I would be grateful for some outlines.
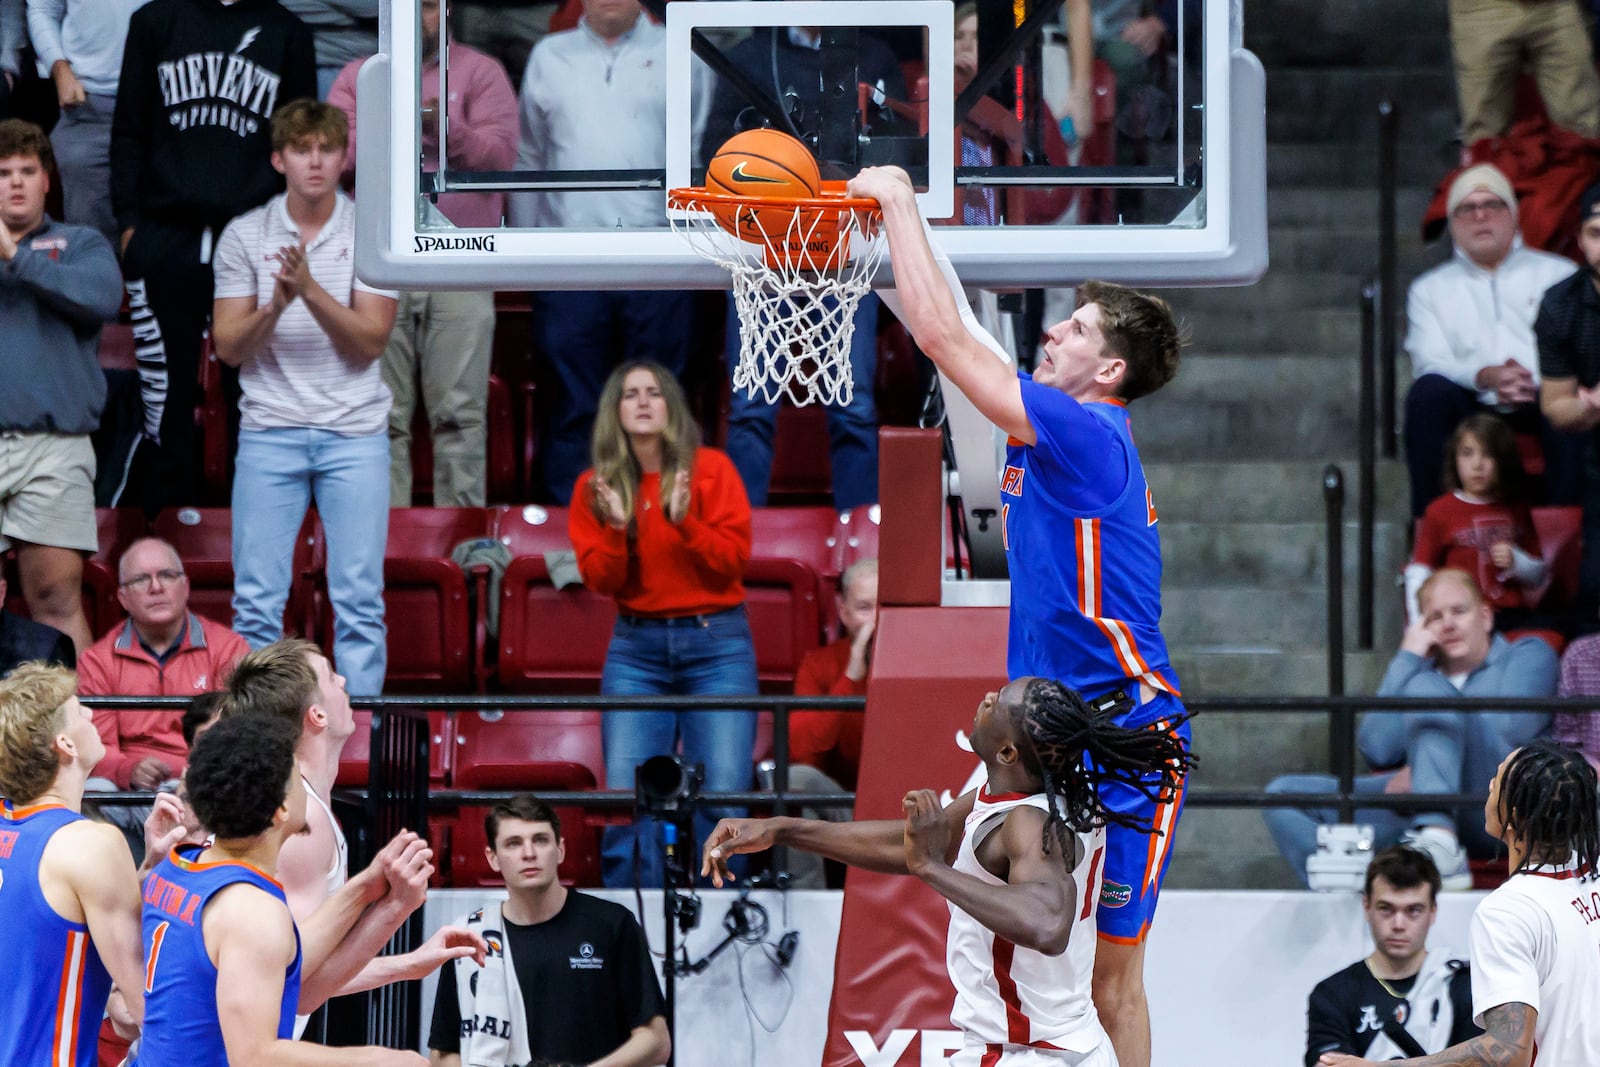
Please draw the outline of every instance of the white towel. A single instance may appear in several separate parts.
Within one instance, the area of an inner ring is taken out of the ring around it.
[[[509,958],[503,911],[497,906],[494,921],[485,918],[485,909],[480,909],[459,920],[458,924],[479,933],[488,945],[486,965],[480,970],[469,955],[454,960],[460,1018],[464,1022],[461,1054],[463,1067],[519,1067],[532,1059],[526,1027],[527,1016],[515,969]]]

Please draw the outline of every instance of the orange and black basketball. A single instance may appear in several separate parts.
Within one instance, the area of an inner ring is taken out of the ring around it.
[[[774,197],[818,197],[821,189],[820,171],[813,155],[799,139],[780,131],[763,128],[742,132],[725,141],[709,163],[705,180],[707,190],[751,198]],[[722,228],[744,240],[763,243],[769,238],[781,242],[794,215],[794,207],[752,208],[718,208],[712,210]]]

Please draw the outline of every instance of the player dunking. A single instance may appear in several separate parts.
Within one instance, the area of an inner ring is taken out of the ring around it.
[[[950,1061],[956,1067],[1114,1067],[1118,1061],[1089,994],[1097,940],[1091,935],[1106,853],[1105,826],[1110,823],[1138,833],[1151,831],[1138,817],[1107,809],[1100,792],[1111,781],[1154,793],[1187,768],[1187,746],[1174,732],[1120,728],[1057,681],[1029,677],[1013,681],[978,705],[970,737],[973,750],[984,762],[988,782],[941,809],[933,791],[907,793],[904,820],[839,823],[793,818],[722,820],[705,843],[702,871],[722,886],[729,857],[784,844],[876,872],[916,874],[949,901],[951,912],[945,957],[957,995],[950,1019],[964,1033],[965,1045]]]
[[[1474,1019],[1486,1032],[1431,1056],[1394,1062],[1420,1067],[1530,1067],[1532,1063],[1600,1065],[1600,880],[1600,803],[1595,770],[1579,751],[1550,740],[1538,740],[1510,753],[1498,768],[1485,805],[1486,829],[1507,846],[1510,878],[1482,901],[1472,917],[1470,941]],[[1353,1067],[1371,1062],[1332,1052],[1321,1057],[1321,1064]]]
[[[1161,560],[1154,505],[1130,431],[1127,404],[1170,382],[1177,369],[1181,339],[1170,310],[1163,300],[1119,286],[1091,282],[1080,287],[1075,315],[1050,329],[1040,364],[1029,377],[1017,374],[970,312],[950,264],[930,243],[907,175],[897,168],[868,168],[849,183],[849,195],[873,198],[881,204],[896,286],[882,294],[926,354],[979,411],[1010,437],[1002,480],[1002,529],[1012,578],[1007,675],[1056,677],[1096,705],[1112,700],[1117,724],[1190,735],[1159,625]],[[1105,806],[1165,832],[1153,841],[1113,820],[1109,829],[1093,997],[1124,1067],[1149,1067],[1149,1018],[1142,977],[1145,943],[1183,801],[1183,784],[1159,793],[1115,779],[1101,790]]]
[[[145,1027],[133,1067],[171,1067],[178,1064],[292,1064],[312,1067],[424,1067],[427,1061],[416,1053],[374,1048],[324,1048],[291,1040],[297,1008],[313,1011],[320,1001],[302,996],[301,974],[313,975],[338,948],[363,909],[356,891],[347,894],[351,907],[324,907],[298,930],[275,872],[283,840],[305,828],[306,793],[295,758],[297,733],[289,723],[249,716],[220,720],[195,742],[184,780],[195,817],[216,835],[211,846],[178,846],[146,879],[143,892]],[[430,870],[421,843],[403,860],[420,871]]]
[[[139,885],[131,855],[119,830],[80,815],[84,783],[105,752],[90,713],[75,698],[76,678],[70,670],[25,662],[0,681],[0,793],[7,797],[0,812],[0,915],[4,915],[6,981],[0,984],[0,1063],[10,1067],[88,1067],[95,1063],[98,1033],[113,977],[124,991],[127,1010],[135,1023],[140,1019]]]

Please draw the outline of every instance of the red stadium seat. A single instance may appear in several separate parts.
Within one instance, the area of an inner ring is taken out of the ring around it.
[[[557,590],[550,581],[544,553],[572,551],[567,532],[567,508],[528,507],[500,510],[496,533],[514,556],[502,579],[496,676],[501,686],[512,691],[596,692],[616,614],[615,601],[578,586]]]
[[[503,885],[503,879],[489,866],[485,850],[487,842],[483,822],[488,809],[481,807],[462,807],[451,829],[450,866],[450,883],[457,888]],[[598,887],[601,881],[599,838],[600,823],[586,818],[583,808],[559,807],[554,810],[560,822],[565,848],[565,858],[557,871],[562,885],[581,888]]]
[[[746,604],[755,641],[759,676],[767,689],[788,690],[801,657],[819,643],[822,627],[820,602],[834,572],[834,536],[839,516],[829,507],[755,509],[752,516],[752,557],[745,571]]]
[[[841,512],[837,515],[837,527],[832,537],[834,543],[835,557],[831,576],[839,576],[851,565],[863,559],[877,559],[879,551],[880,510],[876,504]]]
[[[152,533],[174,545],[183,561],[190,585],[190,610],[231,626],[234,617],[232,603],[234,577],[231,555],[232,518],[228,508],[169,508],[159,514],[152,525]],[[294,547],[289,594],[285,607],[284,628],[286,633],[313,636],[316,622],[314,574],[322,569],[322,534],[314,510],[309,510],[303,522]]]
[[[831,500],[831,444],[828,431],[826,408],[819,404],[797,407],[782,402],[777,415],[768,500],[770,504],[824,504]],[[860,383],[859,388],[871,388],[871,383]]]
[[[98,352],[99,365],[104,370],[117,370],[137,372],[138,368],[135,356],[135,340],[132,326],[119,322],[105,324],[102,328]]]
[[[466,712],[459,713],[456,729],[453,784],[460,789],[547,789],[567,791],[594,789],[605,783],[600,711],[516,712]]]
[[[453,785],[461,790],[546,790],[575,791],[593,789],[605,780],[599,711],[524,712],[467,712],[458,713]],[[451,882],[457,886],[500,885],[504,881],[489,866],[484,851],[486,843],[483,827],[484,807],[463,807],[451,831]],[[594,886],[600,883],[598,824],[589,822],[581,808],[557,808],[566,844],[566,858],[558,872],[563,885]]]
[[[148,515],[140,508],[97,508],[98,550],[83,562],[84,603],[86,616],[91,630],[97,638],[112,628],[123,616],[117,597],[117,567],[122,551],[131,543],[149,532]]]
[[[384,689],[396,692],[467,692],[475,690],[477,614],[486,584],[480,581],[476,597],[468,575],[449,558],[453,548],[461,542],[491,535],[494,513],[480,508],[398,508],[389,510],[389,529],[384,564],[384,595],[387,626],[388,666]],[[331,638],[333,623],[331,606],[323,607],[322,632]]]
[[[1578,507],[1545,507],[1532,509],[1531,516],[1539,538],[1542,553],[1548,565],[1547,585],[1538,605],[1542,610],[1559,610],[1573,605],[1577,597],[1580,575],[1582,544],[1582,509]]]
[[[117,600],[116,566],[122,550],[133,541],[149,532],[144,511],[136,508],[96,510],[98,551],[84,559],[82,577],[82,606],[91,632],[97,639],[123,618],[123,613]],[[0,567],[7,584],[5,609],[21,617],[30,617],[14,553],[8,550],[0,560]]]
[[[235,413],[223,389],[222,378],[223,366],[216,354],[211,336],[208,330],[203,336],[199,362],[198,400],[195,415],[202,455],[202,484],[208,500],[227,501],[230,495],[232,460],[230,445],[229,422]]]
[[[369,783],[372,712],[358,709],[355,713],[357,731],[347,742],[340,755],[335,786],[345,788],[365,788]],[[429,711],[428,716],[430,737],[429,778],[431,783],[442,786],[449,780],[455,755],[454,718],[446,711]]]

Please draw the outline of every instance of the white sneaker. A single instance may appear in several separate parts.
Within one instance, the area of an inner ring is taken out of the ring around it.
[[[1473,881],[1466,854],[1454,833],[1441,827],[1425,826],[1402,833],[1401,843],[1425,853],[1433,860],[1440,874],[1442,891],[1471,890]]]

